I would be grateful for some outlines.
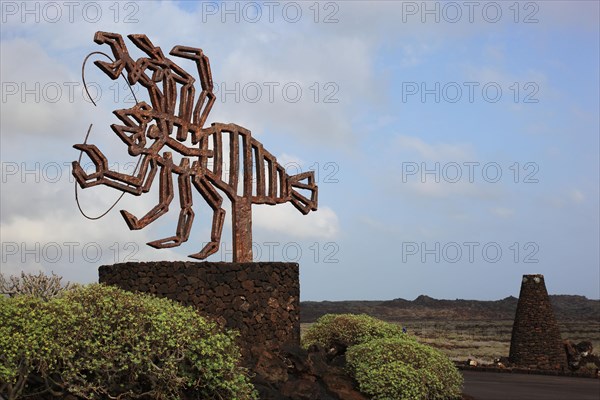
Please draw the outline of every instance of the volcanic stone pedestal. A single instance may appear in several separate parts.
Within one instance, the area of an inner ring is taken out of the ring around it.
[[[297,263],[282,263],[278,262],[260,263],[190,262],[134,262],[101,266],[99,270],[99,282],[117,286],[125,290],[150,293],[175,300],[182,304],[194,306],[203,314],[211,316],[223,322],[226,327],[238,330],[240,334],[239,343],[243,354],[247,355],[253,346],[259,346],[276,350],[285,346],[299,346],[300,333],[299,318],[299,267]]]
[[[524,275],[522,282],[512,333],[510,352],[509,358],[511,363],[527,368],[547,370],[557,370],[566,369],[567,361],[562,339],[552,308],[545,285],[543,275]]]

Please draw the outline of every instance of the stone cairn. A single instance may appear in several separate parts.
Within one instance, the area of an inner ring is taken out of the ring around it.
[[[548,370],[562,370],[567,368],[567,361],[563,343],[546,288],[543,275],[538,274],[534,275],[524,275],[521,287],[512,333],[509,360],[514,365],[533,369]]]

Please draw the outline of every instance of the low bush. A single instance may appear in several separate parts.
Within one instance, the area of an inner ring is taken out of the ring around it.
[[[359,315],[349,314],[327,314],[318,319],[305,333],[302,338],[302,344],[305,349],[314,344],[327,348],[340,345],[346,348],[355,345],[367,342],[374,339],[395,337],[399,337],[405,340],[413,340],[411,336],[403,334],[400,326],[380,320],[364,314]]]
[[[40,271],[37,275],[29,273],[21,272],[21,276],[11,276],[7,279],[0,273],[0,294],[7,295],[13,297],[19,295],[30,295],[42,298],[44,300],[48,300],[59,295],[63,290],[67,290],[78,286],[69,282],[62,284],[62,277],[53,273],[51,276],[46,275]]]
[[[94,284],[88,286],[75,288],[47,301],[27,295],[0,299],[0,393],[10,400],[40,392],[59,394],[71,393],[86,399],[108,398],[131,399],[137,398],[178,399],[185,393],[193,393],[195,399],[256,399],[256,394],[243,369],[238,364],[240,353],[234,342],[236,334],[221,329],[217,324],[202,317],[192,307],[184,307],[172,301],[143,294],[134,294],[109,286]]]
[[[0,395],[6,396],[9,400],[18,398],[22,395],[33,393],[43,384],[43,377],[48,376],[53,369],[57,367],[58,357],[62,352],[60,345],[54,341],[59,322],[56,315],[45,310],[47,304],[39,297],[24,295],[10,298],[0,297]]]
[[[371,396],[375,400],[406,400],[423,399],[442,400],[461,399],[462,376],[450,360],[442,353],[432,347],[398,337],[392,337],[372,340],[349,348],[346,354],[346,358],[350,372],[358,382],[360,391]]]

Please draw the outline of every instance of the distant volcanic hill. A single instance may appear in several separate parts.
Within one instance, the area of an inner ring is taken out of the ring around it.
[[[420,319],[437,319],[474,320],[514,319],[518,298],[510,296],[500,300],[490,301],[468,300],[438,300],[425,295],[421,295],[412,301],[400,298],[386,301],[307,301],[301,302],[301,323],[313,322],[321,316],[330,313],[364,313],[390,321],[406,321]],[[557,320],[593,320],[600,321],[600,300],[591,300],[583,296],[573,295],[550,295],[550,300]]]

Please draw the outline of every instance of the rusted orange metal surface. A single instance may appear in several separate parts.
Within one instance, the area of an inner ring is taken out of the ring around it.
[[[234,124],[214,123],[205,129],[204,125],[215,100],[209,60],[198,47],[174,46],[169,55],[192,60],[196,63],[202,89],[196,101],[195,78],[164,55],[160,47],[156,47],[145,34],[127,35],[132,43],[148,56],[133,60],[121,35],[115,33],[96,32],[94,40],[97,44],[110,46],[114,59],[110,62],[95,60],[94,64],[114,81],[123,73],[130,85],[141,84],[147,91],[151,103],[139,102],[131,108],[112,111],[121,123],[111,125],[112,130],[126,144],[130,155],[139,158],[139,167],[132,175],[110,170],[107,158],[95,145],[85,143],[72,146],[87,154],[95,166],[95,172],[87,174],[78,161],[73,161],[73,174],[81,188],[104,185],[138,196],[149,191],[156,176],[159,177],[159,203],[142,217],[137,217],[124,209],[120,212],[131,230],[141,229],[165,214],[174,198],[174,177],[177,181],[180,209],[175,235],[150,242],[150,246],[157,248],[175,247],[188,240],[194,218],[192,195],[192,186],[204,199],[213,210],[211,239],[199,252],[189,256],[201,260],[218,251],[225,217],[221,190],[232,202],[233,262],[252,262],[252,204],[277,204],[290,202],[303,214],[316,210],[318,189],[312,171],[289,176],[273,155],[264,149],[262,144],[252,137],[249,130]],[[173,152],[180,153],[180,163],[173,161]],[[189,138],[193,146],[185,145]]]

